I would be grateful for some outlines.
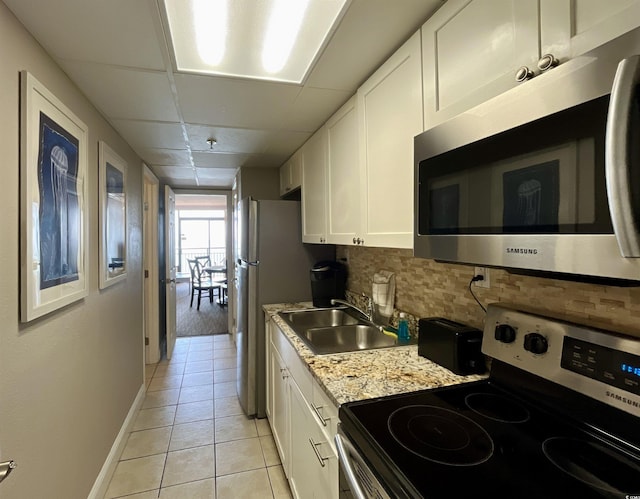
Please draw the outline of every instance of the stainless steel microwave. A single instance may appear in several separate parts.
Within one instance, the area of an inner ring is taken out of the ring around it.
[[[445,261],[559,274],[572,278],[590,276],[640,282],[640,54],[640,33],[638,29],[536,77],[513,89],[415,137],[415,203],[414,256]]]

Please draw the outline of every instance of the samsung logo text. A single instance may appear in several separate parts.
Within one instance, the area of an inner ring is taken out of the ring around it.
[[[537,255],[538,253],[538,249],[534,248],[506,248],[506,253],[509,254],[531,255]]]

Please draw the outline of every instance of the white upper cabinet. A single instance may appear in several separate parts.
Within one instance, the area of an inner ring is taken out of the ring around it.
[[[541,48],[542,54],[553,54],[561,63],[567,60],[578,56],[603,44],[635,28],[640,26],[640,0],[540,0]]]
[[[283,196],[301,187],[302,177],[301,153],[298,151],[285,163],[280,168],[280,196]]]
[[[326,243],[326,216],[325,209],[327,148],[326,129],[323,125],[301,148],[302,174],[302,241],[308,243]]]
[[[537,0],[449,0],[422,26],[423,50],[425,117],[425,128],[429,128],[517,85],[515,74],[520,67],[535,69],[539,53]]]
[[[356,99],[354,96],[326,122],[328,159],[327,166],[327,242],[335,244],[353,244],[359,238],[360,224],[360,174],[358,147],[358,127],[356,105]]]
[[[640,25],[640,0],[480,0],[449,0],[422,26],[423,46],[423,75],[425,110],[425,130],[521,84],[544,71],[544,63],[553,61],[552,66],[582,54]]]
[[[359,124],[361,197],[361,216],[362,238],[366,246],[405,248],[413,248],[413,138],[423,130],[422,69],[420,32],[417,32],[395,53],[357,90]]]

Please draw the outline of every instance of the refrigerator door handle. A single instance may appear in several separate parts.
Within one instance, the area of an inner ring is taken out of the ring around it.
[[[255,261],[248,261],[241,258],[238,259],[238,263],[240,266],[244,265],[256,267],[260,264],[259,260]]]

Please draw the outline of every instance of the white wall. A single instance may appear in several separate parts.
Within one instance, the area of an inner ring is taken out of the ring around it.
[[[0,461],[14,459],[19,466],[0,486],[0,499],[38,498],[71,499],[87,497],[124,420],[143,382],[142,346],[142,218],[141,205],[142,173],[140,160],[47,55],[0,1],[0,163],[2,194],[0,198],[0,388]],[[19,73],[27,69],[89,127],[89,243],[88,253],[89,297],[27,324],[19,323]],[[105,140],[128,164],[127,190],[128,252],[128,279],[103,291],[98,290],[98,140]]]

